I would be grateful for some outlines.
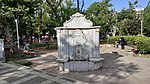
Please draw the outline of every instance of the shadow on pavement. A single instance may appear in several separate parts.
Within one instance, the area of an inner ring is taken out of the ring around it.
[[[107,81],[107,82],[112,79],[113,81],[115,78],[115,83],[118,80],[127,78],[129,76],[139,71],[138,65],[137,65],[133,63],[125,63],[124,60],[120,59],[124,56],[117,54],[119,53],[105,53],[100,55],[102,56],[100,57],[104,58],[104,60],[102,68],[95,71],[83,72],[67,72],[69,73],[59,71],[55,72],[57,71],[52,72],[54,73],[65,76],[75,79],[86,82],[91,83],[102,83],[102,84]],[[51,72],[53,71],[51,70],[50,70]]]
[[[47,71],[45,72],[48,73],[52,73],[68,77],[82,81],[87,82],[91,84],[94,83],[99,84],[99,83],[103,84],[107,84],[106,82],[112,81],[111,82],[110,84],[115,83],[113,84],[117,84],[118,79],[119,80],[123,80],[133,74],[138,72],[141,69],[137,67],[139,66],[131,62],[128,62],[121,58],[125,58],[121,55],[120,55],[116,52],[114,52],[110,53],[104,53],[100,55],[100,56],[105,59],[104,60],[102,68],[95,71],[83,72],[69,72],[59,71],[57,68],[56,60],[56,56],[50,55],[36,59],[30,60],[32,61],[36,63],[37,63],[37,64],[41,70]],[[40,65],[41,63],[41,66],[39,66]],[[120,84],[122,84],[121,82]]]

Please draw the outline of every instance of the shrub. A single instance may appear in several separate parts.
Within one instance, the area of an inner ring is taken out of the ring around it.
[[[33,43],[31,46],[33,48],[46,47],[48,45],[46,44]]]
[[[20,64],[26,66],[31,66],[33,63],[29,61],[23,61],[23,59],[30,58],[34,58],[36,56],[30,55],[25,55],[22,53],[14,53],[16,54],[12,54],[9,58],[8,56],[7,59],[6,59],[8,63],[13,63]]]
[[[150,52],[150,38],[146,37],[139,37],[141,38],[137,38],[136,43],[135,43],[139,51],[139,53],[145,54]]]
[[[57,43],[53,43],[43,44],[35,43],[30,46],[33,48],[41,48],[45,49],[56,50],[58,46],[57,47]]]
[[[125,40],[127,45],[135,45],[136,39],[137,38],[140,36],[125,36]]]
[[[112,36],[114,37],[109,37],[107,40],[108,43],[113,44],[118,40],[120,39],[120,36]]]
[[[57,50],[58,47],[57,44],[49,44],[47,47],[47,49],[53,50]]]
[[[150,53],[150,38],[149,37],[141,36],[125,36],[125,40],[127,45],[136,45],[137,49],[138,49],[139,53],[146,54],[146,53]],[[121,38],[118,36],[114,36],[116,37],[109,37],[107,41],[109,42],[107,43],[115,43],[115,41],[116,41]]]
[[[31,66],[33,63],[30,61],[13,61],[17,64],[19,64],[25,66]]]

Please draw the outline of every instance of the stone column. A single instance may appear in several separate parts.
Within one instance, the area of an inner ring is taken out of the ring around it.
[[[4,46],[4,40],[2,39],[0,39],[0,61],[1,59],[4,63],[6,61],[5,57]]]
[[[68,46],[69,44],[66,38],[68,37],[68,30],[57,30],[57,33],[58,37],[57,35],[58,41],[58,57],[57,61],[63,62],[67,62],[68,60]]]
[[[95,29],[94,32],[95,32],[94,35],[95,35],[94,42],[95,46],[94,44],[94,55],[96,58],[100,58],[100,52],[99,48],[100,44],[99,43],[99,29]]]
[[[57,36],[58,48],[58,59],[62,59],[61,51],[61,47],[60,49],[61,45],[61,38],[60,40],[61,36],[61,30],[57,30]]]

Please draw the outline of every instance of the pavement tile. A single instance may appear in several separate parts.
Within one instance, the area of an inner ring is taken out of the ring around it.
[[[76,81],[72,79],[66,78],[62,77],[64,78],[60,78],[62,79],[73,83],[73,82],[77,82]]]
[[[5,65],[0,64],[0,68],[1,67]]]
[[[53,81],[52,80],[48,80],[46,81],[45,81],[39,84],[49,84]]]
[[[17,71],[19,70],[13,69],[2,73],[0,73],[0,75],[2,75],[12,73]]]
[[[56,75],[49,73],[46,74],[53,77],[58,77]]]
[[[48,84],[62,84],[55,81],[52,82]]]
[[[34,69],[35,72],[42,73],[42,71]]]
[[[38,77],[34,75],[32,76],[30,76],[19,80],[11,83],[12,84],[22,84],[22,82],[29,80],[33,78]]]
[[[21,83],[18,84],[39,84],[47,80],[49,80],[42,77],[37,76],[39,77],[35,77],[33,78],[28,80]]]
[[[9,83],[11,83],[19,80],[25,78],[32,76],[34,74],[26,74],[24,75],[19,77],[15,76],[16,77],[10,77],[3,80],[7,81]]]
[[[1,68],[0,66],[0,71],[4,71],[9,69],[13,69],[10,67],[3,67]]]

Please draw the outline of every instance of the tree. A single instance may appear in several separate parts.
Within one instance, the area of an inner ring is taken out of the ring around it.
[[[96,2],[90,5],[90,6],[87,10],[86,12],[87,18],[91,20],[92,21],[94,25],[100,25],[101,26],[100,31],[100,33],[105,35],[109,33],[111,30],[113,22],[114,22],[112,18],[113,18],[112,15],[113,17],[113,12],[108,8],[112,6],[112,4],[110,4],[110,1],[112,0],[103,0],[100,2]]]
[[[55,18],[55,20],[59,25],[56,26],[62,26],[63,25],[63,21],[64,22],[69,19],[69,18],[72,14],[76,12],[74,8],[73,9],[73,4],[75,4],[71,1],[67,1],[63,2],[63,0],[57,0],[59,1],[54,0],[48,1],[50,0],[46,0],[46,1],[48,4],[50,8],[49,10],[49,12],[50,10],[49,15]]]
[[[46,25],[48,30],[50,34],[50,38],[51,37],[55,34],[54,28],[59,26],[63,26],[63,24],[65,21],[70,19],[70,16],[76,12],[76,9],[72,6],[75,4],[71,1],[67,1],[59,0],[58,1],[54,0],[46,0],[48,6],[44,6],[46,7],[44,8],[46,12],[49,16],[44,15],[46,16],[43,17],[49,17],[49,19],[43,19],[48,22],[50,22],[45,24]]]
[[[82,12],[84,5],[84,0],[82,0],[82,2],[79,1],[81,0],[76,0],[77,6],[77,12]],[[81,8],[80,7],[80,3],[82,3]]]
[[[144,19],[143,17],[144,20],[143,24],[144,22],[144,35],[149,36],[150,36],[149,31],[150,33],[150,23],[149,25],[150,19],[150,4],[149,4],[148,4],[144,11],[144,16],[143,14]],[[150,3],[150,1],[148,2]]]
[[[119,13],[118,14],[118,19],[117,17],[118,21],[118,24],[117,25],[119,29],[120,34],[123,35],[135,35],[139,34],[140,30],[140,20],[137,16],[136,18],[136,11],[135,11],[132,9],[128,9],[124,10],[124,9]]]
[[[3,4],[7,4],[10,3],[6,0],[7,1],[1,0],[0,1],[0,17],[1,15],[0,20],[0,35],[1,37],[4,36],[10,37],[8,38],[10,39],[11,34],[10,36],[11,32],[12,31],[15,29],[10,27],[14,27],[14,25],[12,25],[13,23],[12,11],[11,13],[12,9],[12,8],[6,5]]]
[[[18,12],[19,27],[19,31],[20,39],[21,39],[23,35],[27,35],[28,33],[32,38],[32,35],[31,35],[33,31],[33,17],[35,17],[35,13],[37,12],[38,8],[38,4],[40,0],[0,0],[0,17],[1,15],[0,20],[0,30],[3,32],[0,32],[1,36],[6,36],[6,37],[9,41],[14,42],[16,39],[16,29],[14,21],[14,16],[13,18],[12,10],[17,10]]]
[[[128,9],[124,9],[120,12],[117,14],[117,22],[118,20],[117,26],[119,29],[119,33],[122,35],[135,35],[140,34],[140,25],[141,27],[140,22],[140,18],[138,14],[137,16],[136,10],[134,10],[137,6],[138,1],[136,0],[133,2],[129,1],[129,8]]]

